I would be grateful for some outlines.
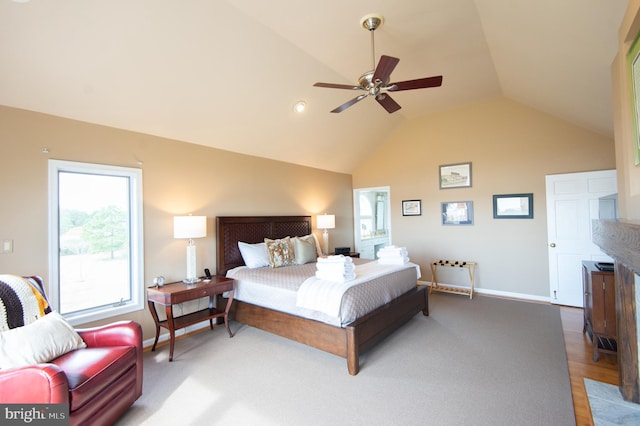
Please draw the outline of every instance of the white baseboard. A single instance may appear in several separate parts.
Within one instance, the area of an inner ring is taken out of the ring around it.
[[[474,294],[481,294],[490,296],[507,298],[514,299],[519,299],[529,301],[541,302],[550,303],[550,298],[548,297],[525,294],[519,293],[499,291],[495,290],[478,288],[476,287],[474,290]],[[442,283],[438,283],[443,286],[455,288],[460,289],[468,289],[468,287],[457,285]],[[420,285],[431,286],[431,283],[426,281],[420,281],[419,279],[418,284]]]

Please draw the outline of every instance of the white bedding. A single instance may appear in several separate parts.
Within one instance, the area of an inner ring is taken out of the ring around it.
[[[335,315],[330,315],[319,310],[300,307],[296,305],[298,291],[303,282],[315,275],[316,263],[309,263],[304,265],[298,265],[275,268],[268,267],[251,269],[243,266],[228,271],[227,276],[236,280],[234,290],[234,298],[245,302],[343,327],[360,317],[387,303],[416,286],[418,268],[414,264],[386,266],[389,270],[389,274],[378,274],[363,282],[359,282],[345,289],[340,305],[339,313]],[[358,259],[354,259],[357,271],[359,267],[372,269],[373,265],[366,266],[368,261]]]

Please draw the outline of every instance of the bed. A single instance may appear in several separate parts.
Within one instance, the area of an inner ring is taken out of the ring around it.
[[[408,321],[419,312],[428,315],[428,294],[426,286],[416,286],[414,274],[410,289],[387,303],[345,325],[329,324],[325,322],[242,301],[235,298],[230,315],[236,321],[316,348],[347,359],[348,374],[355,375],[359,372],[359,355],[373,346]],[[230,271],[243,266],[244,262],[238,246],[238,242],[253,243],[263,242],[265,238],[274,239],[312,234],[311,216],[226,216],[216,218],[217,274],[226,275]],[[226,302],[219,298],[221,306]]]

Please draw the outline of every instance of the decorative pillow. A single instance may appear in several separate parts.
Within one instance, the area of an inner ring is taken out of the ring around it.
[[[17,275],[3,274],[0,277],[0,332],[30,324],[51,311],[47,301],[38,285],[30,280]]]
[[[293,245],[289,236],[282,239],[273,240],[265,238],[265,241],[269,257],[269,265],[273,268],[295,264],[295,257]]]
[[[295,257],[295,263],[300,265],[316,261],[318,256],[316,247],[315,242],[313,238],[305,238],[295,237],[293,241]]]
[[[0,332],[0,369],[5,369],[31,365],[48,362],[64,354],[73,350],[86,347],[85,343],[69,323],[56,311],[52,312],[27,325],[6,331]]]
[[[304,236],[300,237],[296,237],[305,240],[312,240],[315,246],[316,253],[318,257],[323,255],[321,247],[319,242],[315,235],[316,234],[311,234]]]
[[[265,243],[250,244],[243,242],[238,242],[238,246],[245,264],[248,268],[255,268],[269,266],[269,257]]]

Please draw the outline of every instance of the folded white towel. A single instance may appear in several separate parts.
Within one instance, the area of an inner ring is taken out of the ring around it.
[[[406,247],[400,247],[393,245],[389,245],[381,248],[380,250],[385,251],[395,251],[406,250]]]
[[[409,254],[407,253],[401,253],[403,254],[397,253],[392,254],[390,253],[378,253],[377,256],[377,258],[396,258],[405,257]]]
[[[331,256],[323,257],[318,257],[317,259],[317,263],[352,263],[353,261],[352,257],[341,255],[329,255]]]
[[[380,249],[377,254],[378,258],[389,257],[406,257],[408,254],[406,247],[387,246]]]
[[[352,263],[345,263],[343,264],[339,263],[316,263],[316,267],[318,271],[337,272],[350,272],[355,270],[355,265]]]
[[[392,265],[402,265],[408,263],[409,263],[410,259],[407,255],[402,257],[398,256],[399,257],[387,257],[379,258],[378,261],[379,264]]]

